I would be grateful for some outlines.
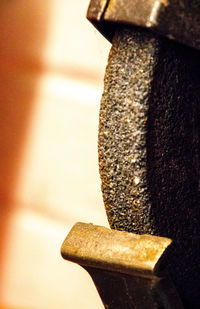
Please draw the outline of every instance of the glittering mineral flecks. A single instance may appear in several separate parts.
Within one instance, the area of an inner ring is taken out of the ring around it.
[[[105,85],[100,108],[99,143],[99,164],[103,196],[110,225],[114,228],[136,233],[147,233],[179,239],[191,235],[200,235],[200,188],[199,184],[200,174],[200,124],[200,58],[198,52],[169,40],[159,37],[139,28],[123,28],[116,32],[110,54],[105,76]]]
[[[176,43],[153,35],[138,28],[129,28],[118,31],[114,38],[105,77],[105,87],[102,99],[100,113],[99,140],[99,162],[104,202],[111,227],[136,233],[146,233],[170,237],[174,240],[169,257],[164,264],[177,289],[188,308],[200,308],[199,261],[200,211],[200,78],[200,58],[198,52]]]
[[[146,232],[143,220],[143,209],[150,209],[147,193],[146,174],[146,123],[148,107],[148,95],[151,84],[154,61],[154,55],[156,51],[157,42],[152,35],[142,31],[131,32],[127,30],[117,34],[114,39],[105,78],[105,88],[101,104],[100,117],[99,144],[99,160],[103,194],[108,216],[112,227],[137,232]]]

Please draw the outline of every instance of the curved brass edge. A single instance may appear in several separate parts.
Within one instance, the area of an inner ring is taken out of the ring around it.
[[[80,264],[82,266],[88,266],[133,275],[137,275],[143,277],[151,277],[160,276],[158,263],[168,246],[172,243],[171,239],[149,235],[138,235],[122,231],[113,230],[103,227],[91,224],[80,223],[76,223],[68,235],[63,243],[61,250],[62,257],[67,260]]]

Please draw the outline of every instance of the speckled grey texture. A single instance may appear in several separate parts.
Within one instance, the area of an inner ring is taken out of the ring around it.
[[[105,77],[105,86],[100,109],[99,142],[99,162],[104,202],[111,227],[137,233],[147,233],[170,237],[174,239],[200,234],[199,180],[200,172],[199,144],[200,132],[199,128],[200,92],[200,58],[197,52],[174,42],[156,37],[144,30],[126,28],[117,32],[114,38]]]
[[[118,229],[126,229],[130,231],[144,233],[148,231],[148,222],[145,221],[149,216],[150,206],[147,193],[146,162],[146,126],[148,107],[148,97],[151,87],[151,82],[153,77],[154,57],[157,47],[156,39],[147,33],[135,32],[130,34],[128,29],[121,34],[116,35],[110,55],[105,78],[105,88],[101,104],[100,117],[99,144],[99,161],[103,195],[106,208],[111,226]]]
[[[102,191],[109,222],[112,228],[137,233],[146,233],[169,237],[175,240],[164,262],[163,267],[171,276],[182,298],[185,308],[200,308],[200,268],[199,264],[200,248],[200,122],[200,57],[199,52],[163,38],[156,37],[145,31],[138,28],[126,28],[116,32],[110,54],[105,77],[105,86],[100,109],[99,142],[99,165],[102,182]]]

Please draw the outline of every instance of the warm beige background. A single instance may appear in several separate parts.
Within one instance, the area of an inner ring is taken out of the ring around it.
[[[1,228],[0,263],[1,270],[0,285],[0,304],[10,308],[37,309],[99,309],[103,308],[96,291],[87,273],[77,266],[63,260],[60,256],[60,245],[75,221],[93,222],[102,225],[108,225],[103,207],[98,171],[97,150],[98,109],[103,85],[103,76],[110,44],[90,25],[85,16],[89,0],[1,0],[0,8],[0,178]]]

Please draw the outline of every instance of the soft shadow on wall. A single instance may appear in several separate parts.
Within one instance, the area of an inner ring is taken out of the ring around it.
[[[34,105],[34,99],[42,67],[40,63],[43,49],[46,39],[48,24],[49,1],[31,0],[27,1],[25,0],[9,1],[3,0],[0,5],[0,176],[0,194],[1,216],[0,230],[1,235],[0,254],[0,271],[2,275],[7,242],[7,230],[9,222],[9,217],[15,206],[15,188],[18,178],[18,173],[25,143],[31,115]],[[1,283],[3,276],[1,275],[0,284],[0,293],[3,286]]]
[[[91,222],[101,225],[108,225],[102,201],[98,171],[97,152],[98,111],[109,44],[98,33],[85,18],[86,11],[89,0],[42,0],[6,0],[0,3],[0,68],[1,72],[0,119],[1,132],[0,155],[0,171],[1,175],[0,192],[2,208],[1,223],[4,240],[2,244],[2,269],[1,283],[2,301],[7,305],[36,309],[73,308],[103,308],[89,276],[79,267],[63,260],[60,255],[60,246],[69,229],[76,221]]]

